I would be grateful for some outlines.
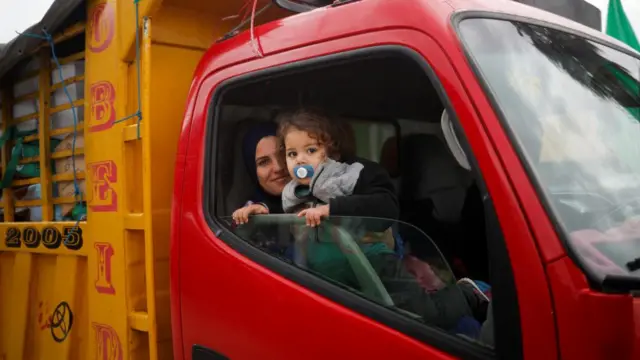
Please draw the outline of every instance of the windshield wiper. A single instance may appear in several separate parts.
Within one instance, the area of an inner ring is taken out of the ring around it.
[[[640,257],[637,258],[631,261],[626,264],[627,269],[631,272],[633,272],[637,270],[640,270]]]
[[[638,293],[640,290],[640,278],[632,276],[624,275],[606,275],[602,282],[602,287],[604,291],[614,293],[620,293],[624,294],[633,293]]]

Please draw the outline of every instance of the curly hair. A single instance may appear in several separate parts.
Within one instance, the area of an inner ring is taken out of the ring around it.
[[[278,160],[283,167],[286,168],[286,156],[285,139],[288,133],[292,130],[299,130],[307,132],[310,137],[318,141],[318,143],[324,146],[328,157],[339,162],[341,158],[341,140],[340,127],[332,121],[330,117],[321,112],[316,110],[301,109],[283,112],[276,117],[276,121],[279,123],[278,136]]]

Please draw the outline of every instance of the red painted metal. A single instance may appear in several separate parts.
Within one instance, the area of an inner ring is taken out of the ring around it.
[[[179,243],[174,240],[174,251],[179,251],[181,262],[174,269],[174,280],[180,284],[180,300],[174,303],[174,312],[180,312],[184,358],[189,358],[191,344],[200,344],[220,351],[231,358],[297,358],[322,359],[335,356],[384,358],[388,357],[446,359],[451,357],[330,301],[263,268],[237,253],[215,237],[205,220],[202,208],[203,191],[204,137],[209,102],[215,89],[222,81],[250,71],[298,60],[379,43],[377,39],[384,38],[397,42],[408,35],[409,31],[390,31],[389,36],[383,33],[367,34],[315,45],[313,50],[292,51],[218,71],[203,79],[197,95],[192,120],[188,151],[185,157],[181,206]],[[376,343],[385,343],[384,347],[371,347]]]
[[[636,359],[632,355],[637,342],[634,326],[640,319],[638,315],[633,313],[634,299],[629,295],[607,295],[591,291],[584,275],[568,257],[564,257],[548,265],[547,270],[554,299],[561,355],[563,359]]]
[[[480,1],[458,0],[443,1],[411,0],[400,1],[366,0],[334,8],[323,9],[267,24],[256,29],[265,57],[255,58],[247,32],[212,47],[203,58],[196,71],[185,115],[176,164],[172,227],[171,284],[174,350],[176,359],[191,359],[191,345],[199,344],[219,351],[230,358],[322,359],[327,358],[395,358],[448,359],[449,355],[328,300],[262,267],[236,252],[214,235],[206,222],[203,207],[203,187],[206,125],[211,97],[221,82],[257,70],[354,49],[379,45],[398,44],[413,49],[426,59],[439,78],[469,141],[495,206],[505,239],[517,286],[525,358],[529,359],[629,358],[638,347],[638,314],[634,315],[632,297],[598,294],[590,291],[583,275],[568,258],[539,199],[493,109],[464,56],[449,19],[456,9],[463,9],[518,14],[553,22],[589,33],[597,33],[562,18],[506,1]]]

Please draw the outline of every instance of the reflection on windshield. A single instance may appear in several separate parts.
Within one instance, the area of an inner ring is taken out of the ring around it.
[[[620,64],[610,61],[601,50],[599,46],[584,38],[539,26],[521,23],[512,23],[520,36],[528,41],[543,55],[557,67],[561,68],[563,72],[571,76],[572,80],[589,89],[594,95],[634,108],[640,107],[640,95],[637,77]]]
[[[431,239],[423,232],[414,226],[395,220],[353,217],[329,217],[317,229],[305,226],[304,219],[293,215],[260,215],[251,217],[249,223],[236,227],[231,218],[225,219],[235,234],[267,252],[339,286],[345,288],[380,304],[397,310],[413,319],[479,341],[483,324],[487,316],[489,298],[481,289],[488,290],[488,285],[466,279],[457,281],[449,265]]]
[[[619,251],[610,247],[622,246],[636,256],[640,256],[640,232],[635,233],[622,245],[611,233],[627,227],[640,213],[640,134],[640,63],[638,59],[581,37],[541,26],[493,19],[468,19],[461,22],[460,30],[463,41],[497,103],[524,159],[529,165],[552,209],[557,221],[566,232],[571,245],[590,271],[601,280],[608,274],[632,273],[622,265]],[[608,245],[596,245],[605,241]]]

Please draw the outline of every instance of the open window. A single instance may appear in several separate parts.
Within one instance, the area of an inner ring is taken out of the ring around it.
[[[205,204],[225,234],[219,237],[249,243],[263,252],[280,260],[284,266],[315,275],[318,281],[361,296],[362,301],[395,310],[399,316],[458,338],[463,337],[472,349],[468,354],[492,354],[493,329],[487,315],[491,307],[491,295],[485,219],[486,203],[482,201],[481,179],[473,170],[460,142],[460,133],[454,129],[455,114],[446,109],[440,92],[425,71],[424,64],[396,48],[382,48],[311,61],[305,64],[251,75],[228,83],[213,98],[212,155],[210,196]],[[294,214],[254,215],[247,224],[236,225],[231,218],[233,212],[251,200],[256,190],[255,176],[249,174],[243,156],[243,139],[248,131],[259,124],[272,122],[281,111],[293,108],[323,109],[338,123],[348,146],[340,150],[377,163],[389,174],[400,208],[400,217],[395,219],[331,216],[317,228],[309,228]]]

